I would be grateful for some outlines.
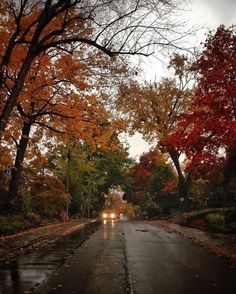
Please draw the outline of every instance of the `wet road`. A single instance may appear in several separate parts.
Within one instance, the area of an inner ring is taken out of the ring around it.
[[[236,269],[231,267],[225,259],[217,257],[178,235],[166,232],[161,229],[142,222],[110,221],[102,225],[80,246],[75,246],[79,239],[75,238],[67,244],[61,245],[61,250],[57,251],[58,247],[51,251],[40,255],[35,253],[34,258],[29,265],[28,269],[35,286],[37,281],[42,284],[35,288],[34,293],[59,293],[106,294],[110,293],[119,294],[131,293],[144,294],[195,294],[199,293],[216,294],[227,294],[236,292]],[[5,280],[0,277],[2,293],[22,293],[29,290],[30,279],[23,275],[22,269],[27,267],[27,259],[30,255],[24,259],[17,261],[18,269],[14,279],[14,265],[11,270],[11,274],[8,278],[8,284],[16,278],[15,288],[6,285],[7,273],[5,268]],[[48,265],[47,280],[43,274],[43,267],[46,271]],[[4,268],[1,268],[0,274],[4,273]],[[37,272],[37,262],[39,268]],[[32,267],[34,262],[36,267]]]

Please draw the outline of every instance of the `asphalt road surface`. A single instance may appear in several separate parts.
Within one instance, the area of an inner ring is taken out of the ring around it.
[[[169,233],[160,228],[142,222],[116,221],[105,222],[79,247],[66,257],[62,263],[53,270],[51,269],[47,278],[35,289],[34,293],[41,294],[51,293],[62,294],[72,293],[91,294],[169,294],[220,294],[236,293],[236,269],[230,265],[226,259],[217,257],[182,237],[173,233]],[[16,292],[8,292],[2,293],[29,293],[22,288]],[[18,278],[22,275],[19,271]]]
[[[189,241],[178,235],[164,231],[158,228],[142,222],[113,221],[109,221],[101,225],[101,227],[70,257],[69,257],[56,273],[54,273],[42,287],[38,289],[38,293],[63,293],[108,294],[112,293],[119,294],[131,293],[144,294],[168,294],[223,293],[236,293],[236,270],[230,266],[227,261],[207,252],[203,249],[193,244]]]

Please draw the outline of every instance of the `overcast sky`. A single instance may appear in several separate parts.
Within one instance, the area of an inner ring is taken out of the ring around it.
[[[205,40],[205,35],[209,29],[216,29],[220,24],[224,24],[226,27],[236,23],[236,0],[189,0],[190,2],[189,9],[190,11],[186,13],[184,19],[189,19],[190,25],[196,25],[203,26],[206,28],[199,31],[195,36],[193,40],[193,45],[198,45]],[[165,64],[153,58],[148,59],[150,60],[145,61],[146,66],[144,66],[143,75],[147,80],[158,80],[165,72]],[[142,153],[147,151],[151,147],[141,139],[141,135],[137,134],[128,140],[130,147],[129,151],[131,156],[136,158]]]
[[[191,3],[191,7],[192,11],[191,13],[194,17],[194,22],[201,22],[210,28],[215,28],[219,25],[221,24],[225,24],[227,26],[233,24],[235,24],[236,16],[236,1],[234,0],[192,0]]]

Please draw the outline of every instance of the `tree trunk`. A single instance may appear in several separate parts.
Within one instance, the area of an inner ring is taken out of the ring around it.
[[[32,125],[32,124],[31,120],[30,122],[25,122],[22,129],[22,133],[20,141],[17,147],[17,152],[13,169],[12,170],[11,181],[10,179],[8,194],[8,201],[5,208],[7,212],[18,211],[20,210],[21,206],[21,201],[20,201],[18,193],[19,187],[22,171],[22,166],[29,139],[30,130]]]
[[[230,186],[231,180],[236,173],[236,146],[233,146],[229,152],[227,162],[224,169],[224,173],[223,192],[223,206],[226,206],[229,202],[234,200],[235,199],[231,199],[230,192]]]
[[[181,200],[183,199],[182,205],[182,209],[185,211],[188,210],[189,202],[188,196],[188,192],[191,181],[189,177],[188,177],[187,181],[185,178],[181,169],[180,163],[179,160],[179,156],[177,152],[174,148],[169,148],[168,152],[173,162],[177,172],[178,176],[178,188],[179,196]]]
[[[16,105],[17,101],[18,98],[24,84],[25,79],[35,55],[33,52],[29,52],[23,65],[20,71],[17,79],[10,95],[6,103],[0,116],[0,141],[1,143],[1,139],[6,127],[8,119],[12,111]]]

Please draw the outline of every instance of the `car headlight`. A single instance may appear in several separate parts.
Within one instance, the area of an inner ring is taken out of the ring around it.
[[[113,213],[111,213],[110,217],[113,218],[115,218],[115,214]]]
[[[107,214],[105,213],[101,216],[103,216],[103,218],[107,218]]]

